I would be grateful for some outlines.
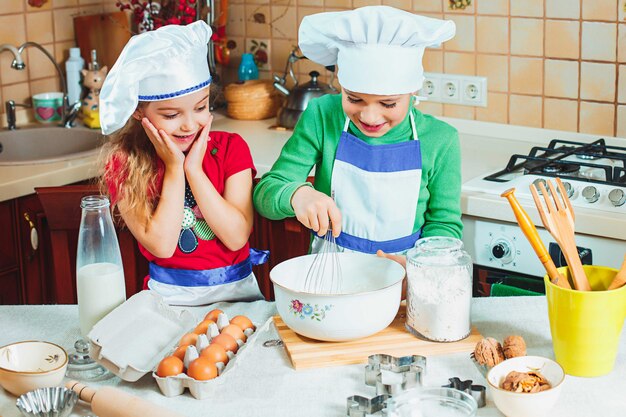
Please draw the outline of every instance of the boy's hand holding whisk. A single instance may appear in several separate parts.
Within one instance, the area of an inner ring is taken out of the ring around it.
[[[294,194],[292,198],[292,205],[297,219],[306,227],[316,232],[319,237],[325,236],[330,227],[332,229],[332,234],[335,238],[340,236],[342,220],[341,213],[335,202],[331,197],[308,186],[302,186]]]

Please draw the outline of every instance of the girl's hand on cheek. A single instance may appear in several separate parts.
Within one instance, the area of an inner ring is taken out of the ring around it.
[[[195,170],[202,171],[202,164],[210,139],[209,135],[212,119],[212,114],[209,121],[204,127],[203,127],[199,135],[191,147],[185,158],[184,166],[185,172],[191,172]]]
[[[158,156],[165,163],[166,167],[175,167],[182,164],[185,158],[183,152],[177,147],[173,141],[164,130],[158,130],[145,116],[142,120],[142,125],[148,137],[154,146]]]

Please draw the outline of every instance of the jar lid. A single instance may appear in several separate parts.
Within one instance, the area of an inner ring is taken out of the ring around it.
[[[428,259],[428,263],[444,265],[454,263],[461,257],[469,256],[463,249],[463,242],[459,239],[453,237],[439,236],[421,238],[415,243],[414,247],[407,252],[407,260],[415,262],[417,258],[424,259]]]

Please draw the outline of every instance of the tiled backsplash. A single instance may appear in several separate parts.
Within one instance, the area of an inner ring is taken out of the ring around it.
[[[224,75],[225,80],[234,80],[237,65],[247,39],[266,39],[270,41],[269,71],[261,71],[262,78],[269,78],[272,72],[282,75],[288,54],[297,42],[297,27],[304,16],[324,11],[336,11],[369,5],[385,4],[429,16],[454,20],[457,26],[457,36],[438,49],[427,50],[424,59],[425,71],[487,76],[489,91],[487,108],[421,102],[422,111],[437,115],[614,136],[626,137],[626,0],[472,0],[470,6],[462,10],[450,10],[447,0],[229,0],[227,36],[237,44],[231,62]],[[116,11],[115,0],[49,0],[40,8],[29,6],[27,0],[2,0],[0,11],[0,42],[18,45],[29,39],[43,44],[62,64],[74,42],[72,17],[76,15]],[[0,53],[0,102],[10,99],[22,102],[37,92],[58,90],[59,84],[53,68],[39,51],[29,49],[25,59],[29,70],[21,72],[10,69],[11,53]],[[319,66],[307,61],[298,61],[296,70],[301,81],[306,80],[308,72],[314,69],[323,72]]]
[[[424,59],[425,71],[488,76],[488,108],[422,102],[419,106],[423,111],[437,115],[614,136],[626,137],[626,23],[625,0],[473,0],[465,10],[451,10],[447,0],[230,0],[227,35],[239,45],[234,56],[240,55],[246,38],[265,38],[270,40],[271,70],[282,75],[288,54],[297,41],[297,27],[304,16],[324,11],[335,11],[370,5],[389,5],[433,17],[454,20],[457,26],[457,36],[438,49],[427,50]],[[306,80],[309,71],[320,67],[305,61],[299,61],[298,78]],[[257,23],[253,16],[262,13],[266,23]]]
[[[70,47],[76,46],[74,32],[73,17],[79,15],[88,15],[119,10],[115,7],[116,0],[47,0],[40,8],[29,5],[27,0],[1,0],[0,11],[0,42],[18,46],[27,41],[33,41],[41,44],[57,61],[61,67],[68,56]],[[32,48],[26,48],[23,58],[27,69],[19,72],[10,67],[14,55],[7,51],[0,52],[0,104],[10,99],[20,103],[28,101],[32,95],[43,92],[60,91],[60,83],[55,69],[42,52]],[[18,122],[24,121],[32,112],[18,111]],[[4,114],[4,104],[0,111],[2,115],[2,126],[6,126],[6,118]]]

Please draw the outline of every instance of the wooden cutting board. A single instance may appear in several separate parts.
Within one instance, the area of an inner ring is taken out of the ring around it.
[[[476,344],[482,337],[474,326],[468,338],[456,342],[440,343],[423,340],[412,335],[404,328],[405,318],[405,306],[402,304],[394,321],[385,329],[374,335],[353,341],[341,342],[326,342],[310,339],[295,333],[288,327],[278,315],[274,316],[274,322],[293,366],[296,370],[310,368],[352,364],[367,363],[368,356],[375,354],[388,354],[396,356],[419,355],[428,356],[473,351]]]
[[[93,15],[83,15],[74,17],[74,26],[77,46],[81,49],[81,55],[85,61],[85,68],[88,68],[87,64],[91,61],[91,50],[95,49],[97,52],[98,61],[101,67],[107,66],[110,70],[123,48],[130,38],[132,34],[130,27],[129,17],[122,11],[116,12]]]

